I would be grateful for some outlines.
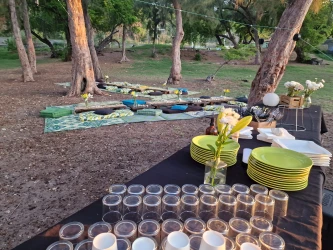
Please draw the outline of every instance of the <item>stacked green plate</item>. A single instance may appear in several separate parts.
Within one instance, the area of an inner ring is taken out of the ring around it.
[[[270,188],[288,191],[294,191],[301,190],[307,187],[309,174],[313,164],[311,159],[303,154],[290,150],[282,148],[270,147],[261,147],[253,150],[250,157],[249,156],[247,173],[251,179],[262,185],[266,186]]]
[[[201,135],[193,138],[191,144],[190,149],[191,157],[196,161],[202,164],[205,164],[205,162],[213,159],[214,157],[213,153],[212,153],[207,145],[209,144],[213,146],[216,150],[216,146],[215,144],[217,137],[218,136],[206,135]],[[237,161],[237,154],[240,147],[239,143],[236,142],[231,140],[231,142],[225,145],[222,150],[220,159],[225,162],[228,166],[230,166],[234,165]]]

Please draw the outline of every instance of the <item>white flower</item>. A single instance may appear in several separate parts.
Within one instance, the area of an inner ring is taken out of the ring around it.
[[[324,80],[323,83],[321,82],[318,83],[319,87],[319,88],[323,88],[325,86],[322,84],[326,82]]]
[[[226,116],[224,117],[219,121],[224,124],[229,124],[231,126],[235,126],[237,124],[238,120],[238,119],[232,116]]]
[[[88,94],[88,99],[91,98],[93,98],[93,95],[89,93]]]
[[[323,79],[320,81],[323,83],[325,83],[325,80]]]

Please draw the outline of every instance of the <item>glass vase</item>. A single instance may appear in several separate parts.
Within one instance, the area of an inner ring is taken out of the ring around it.
[[[136,99],[134,99],[133,106],[133,108],[138,108],[138,104]]]
[[[310,108],[312,104],[312,100],[310,96],[308,96],[304,98],[303,107],[304,108]]]
[[[88,100],[85,100],[85,106],[88,107]]]
[[[218,160],[219,161],[214,160],[210,160],[205,163],[205,171],[204,182],[205,184],[209,184],[213,186],[220,184],[225,184],[226,182],[227,169],[227,165],[225,162]]]

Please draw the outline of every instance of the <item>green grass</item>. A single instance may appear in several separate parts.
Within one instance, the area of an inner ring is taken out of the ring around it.
[[[8,69],[17,68],[21,66],[18,54],[16,53],[10,52],[4,47],[0,47],[0,70],[3,69]],[[41,59],[38,59],[37,62],[38,64],[49,63],[53,62],[56,60],[49,58],[45,58]]]

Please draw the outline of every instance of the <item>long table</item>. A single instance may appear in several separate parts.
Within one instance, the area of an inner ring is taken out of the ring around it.
[[[288,192],[290,197],[289,201],[288,216],[274,219],[274,231],[284,238],[286,245],[286,249],[301,250],[309,249],[314,250],[321,250],[322,208],[321,204],[322,198],[322,191],[325,178],[323,168],[315,166],[311,170],[308,187],[302,191],[292,192]],[[127,185],[138,183],[144,185],[155,183],[162,185],[171,184],[183,185],[187,183],[198,185],[203,184],[204,166],[191,159],[189,145],[173,155],[127,183]],[[14,248],[14,250],[44,250],[52,243],[58,240],[58,233],[61,226],[72,221],[80,221],[87,227],[92,224],[101,220],[102,205],[101,198],[83,209],[29,240]],[[304,121],[307,132],[293,132],[296,138],[310,140],[320,144],[321,140],[321,133],[326,132],[327,130],[324,123],[320,107],[316,106],[304,111]],[[248,185],[255,183],[246,174],[246,165],[241,161],[243,148],[254,148],[262,146],[270,146],[270,144],[255,139],[251,140],[240,140],[241,147],[238,156],[238,160],[236,164],[228,168],[227,179],[227,184],[231,185],[237,183],[242,183]]]

